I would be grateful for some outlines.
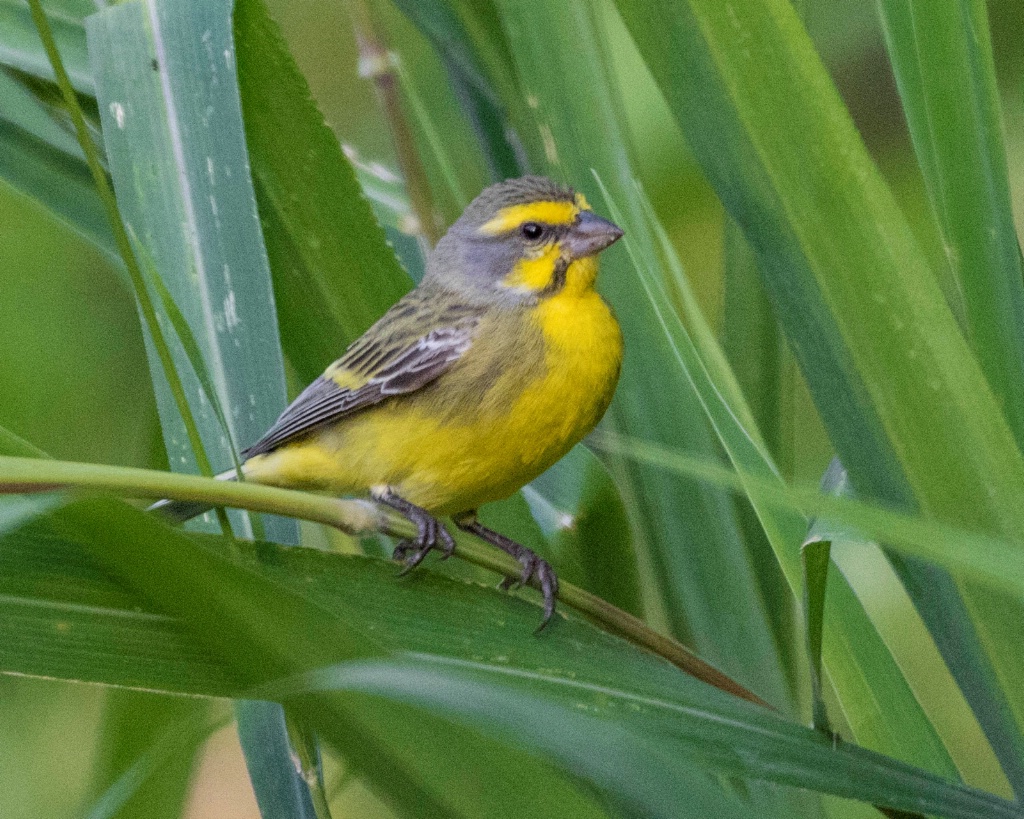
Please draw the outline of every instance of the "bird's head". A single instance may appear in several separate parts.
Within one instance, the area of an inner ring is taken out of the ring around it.
[[[593,213],[583,195],[543,177],[529,176],[493,184],[479,194],[439,242],[428,264],[427,277],[436,283],[487,298],[514,301],[533,300],[565,291],[580,293],[592,288],[597,274],[597,255],[623,235],[623,231],[613,223]]]

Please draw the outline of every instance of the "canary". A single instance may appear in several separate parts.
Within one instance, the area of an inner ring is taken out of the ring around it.
[[[339,494],[365,493],[408,518],[417,527],[417,537],[399,543],[394,554],[410,570],[435,548],[450,556],[456,544],[438,517],[450,516],[456,526],[511,554],[522,566],[520,582],[537,581],[544,598],[543,628],[554,612],[559,580],[549,564],[530,550],[479,523],[475,512],[481,504],[509,496],[551,466],[596,425],[608,407],[619,377],[623,336],[611,309],[594,288],[600,252],[624,235],[617,225],[593,213],[583,196],[544,177],[529,176],[492,185],[479,194],[431,251],[422,283],[397,302],[293,401],[261,439],[243,452],[245,479],[264,484]]]

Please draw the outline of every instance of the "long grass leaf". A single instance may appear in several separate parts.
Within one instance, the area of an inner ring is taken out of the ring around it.
[[[886,40],[914,144],[950,264],[962,290],[967,334],[1019,443],[1024,440],[1024,273],[1012,212],[1000,106],[984,2],[963,0],[941,11],[919,2],[883,2],[879,4]],[[1007,706],[998,695],[978,696],[994,687],[978,642],[957,627],[943,628],[941,620],[949,620],[948,608],[941,599],[926,622],[950,663],[1018,795],[1024,792],[1024,733],[1007,725]],[[1017,642],[999,615],[989,620],[990,640]],[[998,608],[998,602],[975,601],[974,610]]]
[[[163,819],[181,814],[192,789],[193,765],[211,732],[229,723],[224,705],[197,698],[167,697],[148,692],[109,690],[106,694],[92,772],[96,795],[85,810],[83,819]],[[210,713],[215,710],[221,715],[218,719]]]
[[[1002,538],[928,518],[908,515],[890,506],[877,503],[822,495],[816,488],[787,486],[776,480],[749,473],[742,476],[712,461],[669,449],[655,443],[604,434],[591,439],[600,451],[612,452],[739,492],[745,492],[744,482],[769,504],[806,517],[825,515],[863,533],[865,537],[877,542],[884,541],[905,554],[944,566],[1017,598],[1024,596],[1024,563],[1018,551],[1020,541]]]
[[[108,155],[122,213],[136,236],[148,247],[161,278],[196,335],[220,401],[225,405],[234,439],[245,445],[257,439],[285,405],[283,369],[268,264],[260,232],[243,133],[231,34],[231,4],[135,3],[110,8],[90,19],[87,28]],[[222,469],[233,461],[233,451],[180,342],[174,348],[202,437]],[[294,816],[313,816],[308,792],[294,766],[285,765],[278,774],[295,782],[289,801],[265,778],[252,779],[258,801]],[[192,453],[184,446],[180,417],[170,406],[168,384],[154,376],[165,442],[173,469],[192,471]],[[245,747],[249,759],[288,754],[288,737],[267,715],[239,710],[239,723],[266,722],[262,743]],[[272,519],[265,522],[271,538],[295,543],[299,534],[293,521]],[[136,165],[144,160],[151,173],[137,176]],[[239,520],[242,531],[252,532],[247,520]]]
[[[311,382],[412,285],[399,264],[358,185],[353,169],[332,131],[327,126],[278,29],[259,0],[245,0],[236,4],[233,21],[246,137],[261,219],[272,268],[285,353],[304,382]]]
[[[656,605],[665,607],[675,633],[693,641],[698,652],[740,680],[757,681],[759,693],[771,702],[783,703],[789,694],[730,499],[714,491],[628,464],[620,471],[638,539],[638,548],[647,550],[663,595]],[[622,127],[590,7],[532,2],[498,2],[520,77],[522,97],[531,101],[531,127],[541,151],[531,156],[536,168],[575,185],[594,203],[601,201],[591,170],[596,168],[625,213],[623,227],[632,240],[650,248],[655,242],[646,230],[633,183]],[[623,327],[626,345],[622,374],[609,419],[619,430],[713,456],[716,447],[686,376],[664,347],[651,307],[622,251],[614,247],[604,254],[599,288],[613,306]],[[561,46],[569,40],[575,44],[570,51]]]
[[[548,737],[560,746],[587,748],[580,735],[595,740],[590,719],[613,727],[623,738],[643,734],[652,772],[678,754],[712,771],[822,789],[903,809],[923,809],[951,817],[1020,816],[1019,806],[848,745],[836,745],[813,730],[788,722],[771,712],[712,690],[623,642],[569,621],[563,628],[571,642],[537,640],[524,625],[530,608],[521,606],[506,612],[522,630],[509,629],[507,641],[476,660],[440,663],[437,685],[414,687],[428,698],[458,689],[457,702],[474,703],[471,689],[462,686],[463,673],[495,673],[507,697],[522,681],[537,708],[535,720],[524,721],[525,712],[473,704],[472,708],[497,717],[506,727],[548,724]],[[251,555],[220,549],[200,536],[191,537],[111,501],[85,501],[67,507],[57,515],[58,529],[87,547],[92,555],[161,608],[184,619],[199,637],[251,683],[302,674],[349,660],[383,658],[387,653],[387,637],[364,607],[360,627],[339,603],[352,589],[304,566],[292,582],[283,568],[312,560],[323,566],[332,556],[282,548],[269,564],[255,550]],[[338,738],[337,699],[316,696],[293,701],[326,736]],[[465,646],[449,622],[428,617],[415,620],[424,635],[451,646]],[[651,799],[664,798],[676,788],[671,778],[655,778],[644,783]],[[451,609],[450,581],[436,579],[443,588],[435,603]],[[219,592],[187,599],[197,583],[218,588]],[[529,745],[548,754],[553,750],[531,730]],[[410,600],[423,599],[423,590],[410,589]],[[153,572],[142,567],[159,565],[163,571]]]
[[[55,81],[58,77],[38,38],[29,3],[18,0],[0,0],[0,63],[46,80]],[[46,7],[52,33],[66,67],[66,74],[74,90],[87,94],[94,94],[94,84],[89,62],[82,14],[67,3],[47,3]]]
[[[40,203],[80,234],[94,243],[111,258],[119,258],[107,216],[95,188],[91,174],[76,138],[55,121],[48,111],[24,85],[6,72],[0,71],[0,166],[0,178]]]
[[[520,175],[525,171],[521,145],[517,136],[511,128],[499,96],[478,57],[475,46],[462,19],[452,5],[442,0],[429,0],[425,2],[397,1],[396,5],[430,40],[444,62],[457,97],[472,125],[487,159],[490,172],[495,181]]]
[[[185,44],[188,30],[168,7],[150,14],[146,6],[136,3],[109,10],[89,20],[106,144],[122,214],[136,236],[145,243],[165,285],[198,338],[208,368],[227,413],[235,440],[244,445],[256,440],[284,405],[284,390],[266,258],[262,252],[251,187],[245,175],[245,151],[238,124],[235,141],[223,139],[232,117],[240,124],[239,102],[227,84],[209,82],[222,69],[208,61],[205,78],[193,71],[186,51],[206,48],[200,43]],[[174,349],[205,446],[214,452],[220,469],[231,464],[230,443],[221,432],[214,410],[202,397],[202,388],[180,343]],[[179,470],[191,462],[179,419],[158,380],[158,402],[171,464]],[[132,170],[138,154],[149,156],[153,175],[140,179]],[[193,24],[225,25],[212,8]],[[275,536],[295,540],[295,531],[286,526]],[[276,409],[271,404],[275,394],[280,395]],[[280,374],[271,377],[275,360]],[[268,403],[254,402],[259,393]],[[237,268],[237,287],[231,278]],[[221,131],[215,118],[224,119]]]
[[[663,277],[656,275],[659,257],[641,257],[626,238],[637,270],[654,306],[669,346],[692,382],[703,408],[735,468],[788,584],[792,600],[803,600],[807,589],[798,550],[807,530],[806,517],[790,508],[771,506],[756,488],[760,480],[783,485],[776,468],[761,441],[755,422],[723,353],[692,298],[686,295],[687,285],[682,281],[679,286],[693,332],[692,336],[674,314],[662,287]],[[872,747],[945,774],[956,775],[947,753],[875,629],[841,574],[832,581],[838,587],[828,602],[826,662],[841,705],[849,716],[857,739]],[[660,240],[662,255],[677,278],[683,275],[671,246],[644,197],[645,209]],[[815,713],[820,719],[820,702],[814,701]],[[785,599],[776,599],[774,605],[785,605]]]
[[[668,274],[665,278],[665,289],[671,289],[678,301],[680,318],[692,335],[704,367],[742,428],[768,452],[781,444],[781,428],[778,417],[781,406],[768,407],[763,400],[757,409],[748,403],[747,394],[741,387],[741,376],[736,373],[725,345],[720,345],[701,307],[668,235],[646,194],[638,184],[638,195],[652,230],[656,236]],[[751,561],[780,654],[794,685],[800,676],[795,651],[793,597],[755,509],[740,500],[737,512]],[[781,360],[779,332],[773,321],[770,333],[763,327],[753,330],[753,334],[761,334],[760,345],[746,352],[745,359],[753,358],[767,347],[766,360],[757,362],[771,368],[771,362]],[[661,310],[667,310],[668,297],[657,282],[652,282],[654,293],[648,288],[649,297],[662,302]],[[758,418],[769,421],[769,430],[766,436]],[[741,255],[741,260],[732,259],[733,266],[750,261]],[[778,398],[777,389],[768,389],[771,394]],[[742,241],[741,237],[734,237],[734,244]],[[648,261],[644,267],[652,269],[652,262]],[[739,233],[735,227],[731,227],[731,233]],[[773,377],[781,381],[779,372]],[[726,282],[729,277],[727,260]]]
[[[157,294],[162,308],[174,330],[191,367],[203,390],[205,399],[209,401],[223,433],[228,440],[231,453],[236,471],[241,479],[241,469],[237,455],[237,446],[231,438],[231,428],[217,394],[214,383],[207,368],[195,336],[145,250],[135,236],[135,243],[144,262],[142,268],[148,275],[149,283]]]
[[[638,808],[654,815],[678,816],[660,801],[673,794],[663,780],[680,775],[666,770],[662,747],[722,774],[748,776],[765,763],[773,770],[767,774],[774,782],[809,786],[851,798],[871,800],[914,816],[921,810],[943,816],[1020,816],[1018,806],[977,790],[952,783],[850,745],[837,744],[809,729],[737,714],[723,724],[714,704],[695,708],[681,690],[646,691],[646,680],[628,691],[587,679],[565,679],[556,675],[504,668],[484,662],[460,663],[420,654],[407,658],[344,665],[318,670],[269,687],[277,696],[344,689],[386,694],[429,707],[484,730],[508,732],[593,776],[599,773]],[[603,700],[608,705],[591,708],[577,721],[565,713],[581,701]],[[626,766],[632,786],[613,776],[599,760],[610,756],[613,767]],[[627,758],[645,760],[648,776],[639,775],[642,768],[625,763]],[[613,714],[632,705],[632,719],[618,720]],[[740,747],[757,752],[753,757],[734,753]],[[630,750],[624,759],[614,752],[616,745]],[[743,737],[757,723],[758,738]],[[577,741],[582,734],[597,747]],[[576,743],[564,740],[569,733],[576,733]],[[830,777],[833,771],[842,771],[842,777]],[[829,761],[819,768],[822,755]]]
[[[968,334],[983,369],[1020,443],[1024,441],[1024,274],[1012,213],[1001,112],[985,3],[978,0],[959,0],[942,9],[914,0],[883,0],[879,5],[885,38],[913,141],[949,261],[962,289]]]
[[[45,521],[38,521],[0,537],[0,621],[7,637],[0,651],[0,671],[136,687],[181,694],[226,697],[245,696],[245,686],[199,645],[181,620],[161,615],[150,602],[131,593],[90,558],[82,543],[61,536]],[[400,769],[399,784],[420,764],[425,771],[421,779],[436,804],[454,805],[448,816],[489,816],[512,819],[527,809],[532,816],[554,819],[568,815],[595,819],[605,815],[594,802],[546,764],[412,711],[363,700],[356,711],[370,729],[370,738],[392,755],[383,757],[387,776]],[[383,561],[305,551],[312,562],[285,560],[289,577],[328,573],[322,588],[342,590],[351,601],[351,617],[383,632],[397,646],[437,646],[429,635],[446,621],[438,618],[439,607],[454,606],[498,623],[510,605],[505,595],[458,582],[432,581],[426,597],[422,583],[397,580],[392,567]],[[266,556],[285,554],[287,547],[271,544],[230,544],[218,539],[218,550],[239,549],[256,558],[254,566],[264,565]],[[479,631],[472,616],[454,624],[470,638],[468,654],[451,643],[458,656],[469,657],[485,644],[491,629]],[[361,762],[355,777],[393,807],[394,797],[376,782],[381,776]],[[533,610],[521,604],[517,618],[496,630],[509,632],[530,645],[529,630],[517,631]],[[121,781],[106,798],[120,798],[148,763],[142,758],[125,772],[132,781]],[[410,802],[403,813],[410,816],[433,815],[431,806]],[[396,595],[378,609],[382,593]],[[350,771],[358,760],[345,756]],[[487,787],[464,787],[467,780]],[[508,765],[518,776],[507,777]],[[110,768],[115,775],[126,768]]]
[[[169,386],[169,390],[189,438],[199,470],[208,476],[213,474],[180,381],[158,322],[114,196],[68,76],[64,68],[59,50],[50,30],[47,18],[38,0],[29,0],[33,20],[73,122],[80,147],[85,157],[102,202],[121,257],[130,275],[145,325],[152,336],[154,348]],[[229,528],[226,519],[222,518],[221,527]]]
[[[1012,432],[907,223],[879,175],[793,9],[782,0],[751,0],[725,5],[706,0],[670,4],[657,0],[628,3],[616,3],[704,170],[757,253],[760,268],[825,424],[858,492],[966,525],[1018,537],[1024,529],[1024,510],[1017,500],[1024,491],[1024,464]],[[1024,614],[1018,602],[966,588],[967,601],[959,601],[955,583],[917,566],[904,564],[904,581],[912,591],[925,590],[931,595],[916,602],[923,613],[955,618],[960,635],[969,634],[975,617],[978,630],[961,656],[947,643],[946,659],[956,671],[984,658],[980,692],[997,713],[1001,697],[1009,700],[1018,725],[1003,720],[1002,730],[1017,734],[1024,719],[1024,694],[1018,686],[1000,688],[998,679],[1011,679],[1024,662],[1024,648],[1009,632]],[[941,580],[935,594],[925,588]]]

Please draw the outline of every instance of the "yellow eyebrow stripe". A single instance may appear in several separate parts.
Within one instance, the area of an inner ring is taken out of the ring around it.
[[[487,235],[496,235],[510,231],[527,222],[536,222],[554,225],[563,225],[572,224],[581,209],[575,202],[561,201],[542,201],[509,206],[502,209],[479,229],[480,233]]]

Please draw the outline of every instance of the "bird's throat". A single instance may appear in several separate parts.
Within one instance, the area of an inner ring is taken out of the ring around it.
[[[517,263],[504,282],[506,286],[544,298],[563,293],[567,295],[581,295],[592,289],[595,283],[598,270],[598,261],[596,256],[586,257],[567,263],[555,245],[536,258],[524,259]]]
[[[566,295],[573,296],[580,296],[593,289],[598,275],[599,264],[597,256],[590,256],[572,261],[565,270],[565,284],[563,289]]]

